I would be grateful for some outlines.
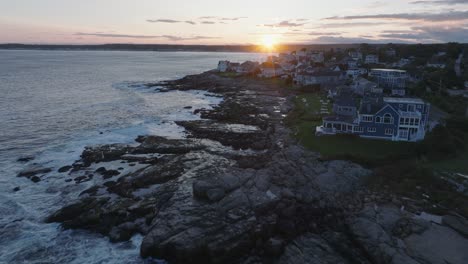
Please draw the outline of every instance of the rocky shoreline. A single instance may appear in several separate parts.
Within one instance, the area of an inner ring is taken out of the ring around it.
[[[46,222],[60,222],[64,228],[87,229],[107,236],[114,242],[127,240],[138,233],[144,236],[140,251],[142,256],[166,260],[171,263],[463,263],[468,257],[466,250],[468,246],[466,220],[458,216],[444,216],[440,220],[418,217],[417,210],[405,210],[406,202],[402,198],[372,193],[362,184],[365,177],[372,177],[371,171],[349,161],[323,161],[318,154],[304,149],[292,138],[290,131],[282,122],[291,109],[294,92],[283,89],[280,85],[246,77],[222,78],[213,71],[177,80],[148,85],[148,89],[163,91],[176,90],[203,90],[223,97],[223,101],[213,109],[193,109],[202,116],[201,120],[176,122],[188,132],[186,139],[171,139],[155,136],[139,136],[133,145],[116,144],[86,147],[79,161],[59,169],[61,173],[67,174],[67,180],[81,184],[93,179],[94,185],[82,192],[76,201],[49,216]],[[34,172],[24,172],[22,177],[35,177]]]

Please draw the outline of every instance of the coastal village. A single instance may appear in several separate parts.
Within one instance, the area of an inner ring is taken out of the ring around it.
[[[419,97],[408,89],[422,82],[427,71],[445,69],[449,66],[447,60],[447,51],[439,51],[433,54],[424,65],[419,65],[416,70],[408,71],[409,66],[415,64],[417,58],[413,56],[404,57],[399,55],[396,49],[388,46],[370,49],[366,47],[325,51],[306,49],[269,56],[265,62],[248,61],[241,63],[226,61],[220,61],[217,68],[220,73],[227,73],[235,76],[248,75],[268,79],[279,79],[291,84],[296,89],[320,92],[328,96],[320,100],[321,107],[319,113],[323,122],[315,127],[315,131],[310,131],[317,136],[343,134],[350,134],[365,138],[415,142],[423,140],[426,134],[439,124],[443,123],[443,118],[447,116],[437,108],[433,110],[430,102]],[[450,95],[468,97],[468,79],[458,87],[447,87],[444,91]],[[464,59],[461,52],[454,66],[457,76],[461,78],[460,62]],[[425,89],[430,91],[429,86]]]

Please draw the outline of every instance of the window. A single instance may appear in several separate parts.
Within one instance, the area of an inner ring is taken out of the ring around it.
[[[420,120],[418,119],[415,120],[415,125],[418,126],[419,126]]]
[[[381,117],[378,117],[378,115],[375,119],[376,124],[377,123],[381,123]]]
[[[414,118],[410,118],[410,125],[412,126],[416,125],[415,124]]]
[[[359,133],[363,133],[364,132],[364,128],[362,127],[354,127],[354,132]]]
[[[376,132],[376,128],[374,127],[368,127],[367,130],[367,132],[374,133]]]
[[[404,118],[400,118],[400,122],[399,120],[400,124],[404,124],[404,120],[406,120]]]
[[[361,118],[362,122],[373,122],[373,116],[363,115]]]
[[[385,135],[393,135],[393,129],[385,129]]]
[[[410,112],[414,112],[415,110],[415,105],[411,104],[410,103],[407,107],[407,111]]]
[[[389,124],[393,123],[393,117],[389,114],[388,113],[384,115],[383,120],[384,118],[384,122],[385,124]]]

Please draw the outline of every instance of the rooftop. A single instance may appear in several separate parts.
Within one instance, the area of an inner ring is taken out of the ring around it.
[[[374,68],[376,69],[371,69],[372,71],[376,71],[391,72],[395,72],[406,73],[406,71],[404,70],[394,69],[390,69]]]
[[[389,97],[385,97],[384,100],[384,102],[391,103],[409,103],[420,104],[424,104],[424,102],[422,99],[416,98],[407,98]]]

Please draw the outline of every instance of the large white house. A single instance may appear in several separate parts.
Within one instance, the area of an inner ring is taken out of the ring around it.
[[[405,88],[408,77],[407,72],[403,70],[393,69],[371,69],[370,73],[369,74],[370,77],[374,78],[375,82],[380,86],[391,89],[398,88]]]

